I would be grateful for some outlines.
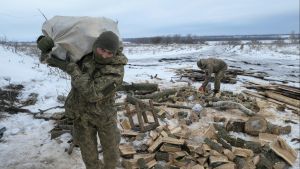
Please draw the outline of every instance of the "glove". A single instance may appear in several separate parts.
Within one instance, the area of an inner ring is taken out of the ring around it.
[[[47,53],[51,51],[54,46],[54,42],[50,37],[41,35],[37,40],[37,46],[42,52],[43,53]]]
[[[198,91],[202,93],[206,92],[205,91],[205,90],[204,86],[200,86],[202,87],[199,87]]]

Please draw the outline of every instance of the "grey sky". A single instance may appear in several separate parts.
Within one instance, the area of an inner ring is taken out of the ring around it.
[[[18,40],[22,41],[31,40],[35,40],[37,36],[41,34],[41,25],[45,21],[37,9],[41,9],[48,18],[58,15],[77,16],[104,16],[119,21],[119,29],[123,38],[178,34],[209,35],[259,34],[288,33],[292,31],[299,32],[299,0],[184,0],[105,0],[53,0],[49,1],[35,0],[1,0],[0,7],[0,36],[5,36],[11,40]]]

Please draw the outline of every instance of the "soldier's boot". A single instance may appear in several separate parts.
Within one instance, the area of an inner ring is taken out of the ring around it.
[[[105,169],[115,169],[119,164],[119,147],[120,137],[120,133],[117,127],[116,119],[112,119],[114,120],[110,120],[107,124],[103,125],[103,127],[98,129],[98,133],[100,138],[100,142],[102,146],[103,150],[104,168]]]
[[[87,169],[101,169],[104,167],[103,166],[102,162],[98,159],[97,140],[97,131],[95,127],[90,125],[79,120],[75,120],[74,123],[74,135],[76,138],[78,142],[81,152],[82,158],[85,164],[86,168]]]

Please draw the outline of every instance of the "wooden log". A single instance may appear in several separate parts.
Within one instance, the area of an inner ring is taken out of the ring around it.
[[[244,157],[244,158],[253,157],[254,155],[253,151],[249,149],[245,149],[236,147],[234,147],[232,151],[235,156]]]
[[[245,124],[245,131],[246,133],[254,136],[258,136],[260,134],[258,133],[263,133],[267,130],[268,126],[268,122],[262,117],[256,116],[257,117],[252,117],[247,120]]]
[[[291,127],[290,125],[282,127],[282,126],[275,125],[271,123],[268,123],[266,132],[273,134],[280,135],[286,134],[290,134],[291,132]]]
[[[154,106],[164,106],[172,108],[183,109],[192,109],[192,107],[180,105],[172,104],[158,103],[153,103]]]
[[[229,120],[226,126],[226,130],[228,131],[241,132],[245,132],[245,121],[241,120],[231,120],[233,119]]]
[[[217,101],[219,102],[214,102],[210,104],[205,105],[208,107],[212,106],[213,107],[217,107],[225,109],[238,109],[242,111],[244,113],[249,116],[252,116],[256,114],[256,113],[242,105],[242,104],[230,101]]]
[[[138,91],[136,90],[145,91],[157,91],[158,89],[158,84],[150,83],[133,83],[129,84],[122,84],[122,86],[117,90],[120,91]]]
[[[151,99],[156,101],[160,101],[158,100],[171,96],[169,95],[173,95],[179,91],[178,89],[167,89],[165,90],[151,94],[146,95],[136,96],[136,98],[141,99]]]

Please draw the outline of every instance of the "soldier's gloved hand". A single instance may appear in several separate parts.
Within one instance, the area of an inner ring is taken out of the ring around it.
[[[54,42],[50,37],[41,35],[42,36],[39,36],[36,42],[37,42],[37,46],[42,52],[43,53],[49,53],[52,49],[54,46]]]
[[[71,62],[67,64],[66,68],[66,72],[72,77],[79,76],[81,75],[81,71],[79,67],[76,63],[72,62]]]
[[[200,86],[202,87],[199,87],[198,91],[202,93],[206,92],[205,91],[205,90],[204,86]]]

